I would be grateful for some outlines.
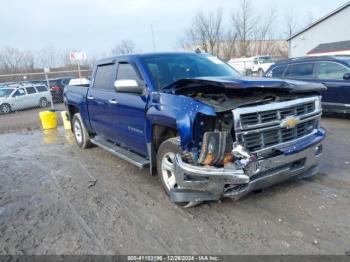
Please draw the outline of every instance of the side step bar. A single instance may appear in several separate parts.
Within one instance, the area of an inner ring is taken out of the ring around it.
[[[98,137],[93,138],[95,139],[91,139],[91,143],[92,143],[106,150],[124,160],[125,160],[141,169],[148,167],[149,167],[150,163],[150,161],[143,157],[139,155],[121,147],[104,140]]]

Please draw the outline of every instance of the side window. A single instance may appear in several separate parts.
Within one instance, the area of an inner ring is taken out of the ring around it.
[[[313,78],[313,73],[314,63],[295,63],[297,64],[292,64],[288,66],[287,71],[286,71],[284,76],[287,77],[293,77],[300,78],[309,79]]]
[[[32,94],[36,93],[36,91],[34,87],[26,87],[26,90],[28,94]]]
[[[46,87],[44,86],[36,86],[36,88],[38,91],[39,92],[44,92],[48,91]]]
[[[112,80],[114,67],[114,64],[109,64],[105,65],[101,65],[97,67],[96,75],[95,76],[94,83],[93,87],[97,89],[114,90],[114,88],[112,84]]]
[[[137,73],[133,67],[130,64],[126,63],[120,63],[118,67],[117,78],[117,80],[136,80],[138,83],[140,80],[140,79]]]
[[[26,94],[24,89],[23,88],[19,88],[13,95],[13,97],[20,96],[22,96]]]
[[[268,72],[267,77],[280,78],[282,77],[285,70],[287,66],[278,66],[274,68]]]
[[[350,72],[350,70],[348,69],[344,66],[340,64],[333,62],[318,62],[317,65],[315,73],[317,79],[324,79],[324,80],[328,79],[337,80],[343,80],[343,75]]]

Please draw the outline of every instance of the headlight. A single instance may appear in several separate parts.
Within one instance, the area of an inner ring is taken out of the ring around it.
[[[317,111],[321,111],[322,110],[321,101],[321,96],[318,96],[315,102],[315,110]]]

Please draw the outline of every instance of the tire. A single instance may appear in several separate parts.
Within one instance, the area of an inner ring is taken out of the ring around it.
[[[163,187],[166,194],[170,196],[170,190],[177,187],[176,182],[174,171],[174,158],[176,153],[181,153],[180,143],[180,139],[177,137],[173,137],[175,138],[170,138],[166,140],[161,144],[157,153],[157,169],[159,177]]]
[[[11,111],[11,106],[8,104],[2,104],[0,107],[0,113],[3,114],[7,114],[11,112],[12,110]]]
[[[90,141],[90,137],[88,132],[82,121],[80,113],[76,113],[73,117],[72,122],[72,127],[75,139],[78,146],[83,149],[91,147],[92,145]]]
[[[44,108],[48,106],[48,100],[47,99],[43,97],[44,98],[40,98],[39,103],[39,107]]]
[[[182,151],[180,145],[180,138],[178,137],[173,137],[175,138],[170,138],[166,140],[161,144],[157,153],[157,171],[163,188],[165,192],[169,197],[170,195],[170,190],[177,187],[174,171],[172,174],[174,180],[172,182],[172,186],[169,185],[169,180],[167,181],[168,180],[164,177],[168,176],[169,179],[169,174],[162,173],[165,171],[163,166],[164,164],[163,160],[172,158],[172,163],[174,163],[174,157],[176,153],[181,153]],[[176,202],[176,204],[183,207],[187,207],[191,202]]]

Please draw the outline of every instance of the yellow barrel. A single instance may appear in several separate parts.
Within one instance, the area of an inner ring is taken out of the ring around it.
[[[63,120],[64,129],[69,130],[71,130],[71,123],[69,119],[68,112],[66,111],[62,111],[61,114],[62,122]]]
[[[42,124],[42,128],[45,130],[48,129],[52,129],[57,127],[57,117],[55,112],[47,111],[42,111],[44,112],[40,112],[39,115]]]

